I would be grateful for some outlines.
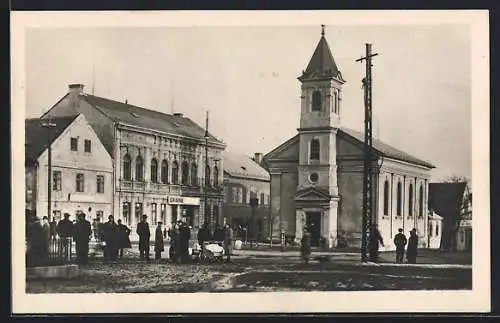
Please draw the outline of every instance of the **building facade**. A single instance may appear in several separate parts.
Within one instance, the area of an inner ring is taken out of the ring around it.
[[[429,226],[428,243],[429,249],[440,249],[442,236],[442,231],[443,227],[442,222],[443,218],[436,213],[432,211],[429,211]]]
[[[168,227],[172,222],[183,218],[196,231],[206,219],[213,227],[222,220],[223,186],[223,152],[226,145],[191,120],[179,113],[171,115],[84,93],[82,84],[69,85],[69,92],[41,118],[46,118],[70,114],[76,111],[85,115],[108,151],[113,158],[113,214],[134,229],[132,238],[135,238],[135,227],[145,213],[148,217],[148,221],[153,229],[160,220]]]
[[[50,141],[52,154],[51,163],[51,218],[59,221],[64,213],[69,213],[73,221],[78,210],[84,212],[89,219],[112,213],[113,189],[112,177],[113,170],[111,157],[84,116],[81,114],[72,116],[53,118],[48,120],[36,119],[29,119],[25,120],[26,156],[25,170],[26,174],[26,209],[35,211],[38,217],[46,216],[48,209],[48,142]],[[55,125],[51,130],[41,126],[46,120]]]
[[[262,155],[257,153],[253,159],[243,154],[238,154],[226,151],[224,155],[224,184],[225,194],[223,212],[225,220],[233,226],[235,237],[245,240],[254,240],[262,241],[269,235],[270,229],[273,224],[270,215],[270,177],[268,173],[264,168],[260,166]],[[276,218],[273,225],[277,225]]]
[[[364,136],[360,133],[343,127],[341,122],[343,77],[334,60],[323,32],[320,40],[307,67],[298,79],[301,83],[301,113],[298,134],[264,156],[264,164],[271,176],[271,215],[280,219],[280,230],[300,241],[303,230],[306,226],[311,233],[313,245],[331,248],[338,246],[361,246],[362,218],[363,157]],[[373,221],[378,224],[387,249],[394,249],[392,240],[400,227],[407,233],[415,227],[419,235],[421,247],[427,244],[427,200],[429,172],[434,166],[386,144],[374,138],[372,155],[374,160],[372,178],[374,185]]]

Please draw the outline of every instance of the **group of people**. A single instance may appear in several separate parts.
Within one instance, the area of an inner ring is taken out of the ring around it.
[[[394,238],[394,243],[396,247],[396,263],[403,263],[406,244],[407,246],[406,250],[407,262],[410,264],[415,264],[418,250],[418,237],[416,229],[411,229],[409,238],[407,239],[403,232],[403,229],[399,228],[398,233]],[[370,227],[370,233],[368,241],[368,249],[369,261],[376,263],[379,261],[379,251],[380,245],[384,246],[383,239],[375,223]],[[311,235],[307,227],[306,229],[305,227],[301,241],[301,246],[300,251],[303,262],[308,263],[311,252]]]
[[[222,242],[226,258],[226,262],[231,262],[230,257],[232,252],[233,240],[233,230],[230,225],[226,223],[224,227],[218,226],[214,231],[213,236],[209,228],[209,223],[205,222],[198,232],[197,238],[199,246],[202,248],[204,247],[204,243],[211,241]]]

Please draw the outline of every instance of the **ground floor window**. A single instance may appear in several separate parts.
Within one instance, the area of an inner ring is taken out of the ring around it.
[[[161,209],[160,211],[161,215],[160,215],[161,217],[161,221],[165,224],[167,224],[166,213],[166,204],[161,204]]]
[[[61,211],[59,210],[54,210],[53,213],[53,219],[57,222],[59,222],[60,221],[62,217],[61,216]]]
[[[172,222],[174,222],[174,223],[178,221],[178,207],[179,206],[175,205],[170,206],[172,207]]]
[[[96,210],[96,218],[101,219],[104,217],[104,212],[102,210],[98,210],[97,212]]]
[[[130,225],[131,223],[131,217],[130,202],[124,202],[122,206],[122,217],[126,223]]]
[[[143,211],[143,207],[142,203],[136,203],[135,206],[135,219],[136,223],[140,222],[142,217]]]

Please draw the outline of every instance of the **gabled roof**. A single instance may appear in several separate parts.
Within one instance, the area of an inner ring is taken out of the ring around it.
[[[46,148],[49,139],[47,128],[42,127],[42,122],[50,122],[55,124],[55,127],[51,131],[51,143],[60,136],[63,131],[79,116],[77,114],[72,116],[62,117],[57,117],[49,119],[31,118],[25,120],[25,164],[29,165],[33,165]]]
[[[372,138],[372,145],[374,149],[384,156],[390,158],[411,163],[423,166],[430,168],[435,168],[435,166],[428,162],[415,157],[405,152],[391,146],[377,139]],[[339,132],[341,135],[344,134],[349,136],[355,139],[360,143],[364,144],[364,134],[347,128],[342,128]]]
[[[268,181],[270,180],[270,176],[267,171],[248,156],[241,154],[225,151],[223,164],[224,170],[229,176]]]
[[[445,218],[450,217],[456,218],[457,217],[462,204],[463,196],[467,183],[463,182],[458,182],[456,183],[429,183],[429,194],[428,201],[429,209],[433,210],[441,216]],[[454,219],[447,219],[452,221]]]
[[[375,152],[383,156],[397,160],[404,161],[413,164],[419,165],[430,168],[435,168],[435,166],[423,160],[417,158],[400,150],[382,142],[382,141],[373,138],[372,145]],[[295,144],[298,144],[299,139],[299,135],[296,135],[280,145],[264,156],[264,161],[271,159],[276,155],[287,149]],[[364,144],[364,136],[362,133],[346,128],[342,128],[336,133],[340,136],[346,136],[360,145]]]
[[[88,94],[82,94],[81,96],[84,100],[97,109],[116,122],[121,122],[130,125],[158,131],[200,139],[204,139],[205,134],[205,130],[189,118],[182,116],[168,114],[157,111],[151,110],[101,97]],[[215,141],[220,144],[224,144],[219,140],[209,133],[209,141]]]
[[[326,39],[323,34],[309,62],[305,71],[303,71],[302,76],[298,79],[305,79],[315,77],[336,77],[343,81],[341,74],[336,64]]]
[[[330,200],[331,196],[328,191],[322,188],[318,187],[307,187],[307,188],[297,191],[295,195],[295,200]]]

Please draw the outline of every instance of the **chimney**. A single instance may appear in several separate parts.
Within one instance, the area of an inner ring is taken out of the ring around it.
[[[173,115],[177,117],[183,117],[183,113],[174,113]]]
[[[261,165],[262,161],[262,153],[255,153],[254,156],[253,160],[258,164]]]
[[[70,84],[69,87],[69,93],[72,93],[79,94],[83,93],[84,84]]]

